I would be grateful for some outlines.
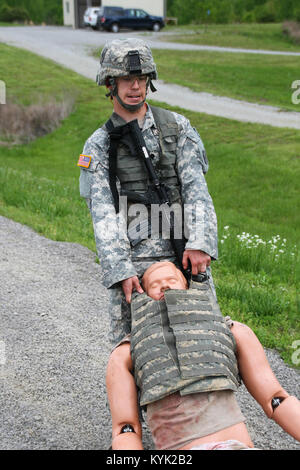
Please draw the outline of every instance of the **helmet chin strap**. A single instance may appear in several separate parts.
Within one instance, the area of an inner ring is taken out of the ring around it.
[[[144,104],[146,100],[146,98],[139,103],[137,104],[131,105],[123,102],[119,96],[118,93],[116,81],[116,80],[112,78],[110,79],[110,83],[112,86],[112,90],[108,93],[106,95],[107,97],[111,96],[115,96],[120,105],[124,108],[130,112],[134,112],[140,109]],[[152,92],[156,91],[156,90],[150,78],[147,80],[146,89],[146,96],[148,91],[149,85]]]
[[[146,98],[139,103],[134,105],[132,105],[124,103],[118,95],[117,93],[116,95],[114,95],[121,106],[125,108],[127,110],[131,112],[134,112],[138,110],[144,105]]]

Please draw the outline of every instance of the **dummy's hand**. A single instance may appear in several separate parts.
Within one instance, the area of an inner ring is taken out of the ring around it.
[[[134,276],[129,278],[122,281],[122,288],[125,295],[126,300],[127,304],[131,302],[131,296],[134,289],[136,289],[137,292],[142,293],[144,292],[139,282],[138,276]]]
[[[183,255],[182,264],[184,269],[188,269],[188,260],[190,261],[192,269],[192,275],[196,275],[200,272],[205,272],[208,265],[209,267],[211,263],[211,257],[206,253],[200,250],[185,250]]]

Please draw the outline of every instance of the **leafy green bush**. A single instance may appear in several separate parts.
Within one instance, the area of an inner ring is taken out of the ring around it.
[[[294,19],[298,22],[300,23],[300,6],[298,6],[294,8]]]
[[[256,21],[255,13],[252,10],[251,12],[247,12],[243,14],[242,18],[242,22],[249,23],[255,23]]]
[[[0,21],[9,22],[13,21],[12,20],[12,8],[6,5],[2,5],[0,8]]]
[[[223,0],[218,7],[215,12],[215,22],[219,24],[224,24],[231,23],[235,20],[234,14],[233,5],[231,1]]]
[[[45,13],[45,17],[44,20],[46,23],[47,24],[57,24],[55,25],[63,24],[63,18],[61,5],[54,5],[50,7],[49,8]]]
[[[0,7],[0,21],[8,22],[19,21],[25,21],[29,20],[29,16],[28,12],[25,8],[21,7],[11,7],[5,4]]]
[[[63,24],[63,14],[62,1],[60,0],[4,0],[3,5],[1,0],[0,1],[0,21],[6,22],[31,20],[36,24],[44,22],[48,24]]]
[[[275,7],[273,3],[274,2],[267,2],[266,4],[257,6],[254,11],[255,17],[256,17],[256,21],[260,23],[270,23],[275,22],[277,18],[276,17]]]

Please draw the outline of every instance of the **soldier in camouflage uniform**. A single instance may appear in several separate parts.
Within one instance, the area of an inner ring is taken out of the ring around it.
[[[212,259],[217,259],[217,227],[216,216],[212,200],[209,194],[204,176],[208,169],[208,162],[202,141],[198,133],[184,116],[158,108],[150,107],[145,101],[149,87],[154,91],[152,80],[157,78],[156,67],[150,50],[146,43],[139,39],[113,40],[105,45],[101,55],[97,83],[109,89],[109,95],[113,102],[114,111],[110,119],[115,127],[137,119],[153,163],[166,185],[170,187],[175,195],[172,200],[187,208],[188,217],[185,218],[187,241],[183,258],[184,269],[190,262],[193,274],[208,270]],[[81,168],[80,183],[80,193],[86,200],[91,212],[97,249],[103,276],[103,284],[109,290],[110,300],[109,314],[111,319],[110,340],[115,345],[131,331],[129,303],[133,289],[143,292],[139,280],[146,268],[156,261],[163,260],[175,261],[174,251],[170,240],[162,237],[158,239],[146,238],[134,246],[129,239],[123,211],[116,212],[110,184],[109,161],[109,152],[110,140],[107,126],[103,126],[94,132],[85,144],[78,163]],[[146,191],[145,182],[148,176],[136,171],[120,146],[118,158],[118,174],[120,186],[142,192]],[[195,206],[200,216],[195,218]],[[126,156],[123,164],[121,158]]]

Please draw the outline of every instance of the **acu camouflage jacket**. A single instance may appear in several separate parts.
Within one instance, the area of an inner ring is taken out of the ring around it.
[[[127,222],[122,211],[116,214],[114,203],[109,183],[109,136],[104,126],[95,131],[86,142],[82,154],[91,156],[91,162],[88,168],[81,168],[80,181],[80,193],[87,201],[92,217],[97,250],[102,270],[104,287],[110,288],[121,281],[137,274],[134,263],[145,258],[158,258],[174,255],[170,240],[166,239],[146,239],[139,243],[136,247],[132,247],[127,236]],[[208,190],[204,175],[208,169],[208,163],[201,137],[185,117],[176,113],[172,113],[178,125],[178,137],[175,151],[176,159],[175,165],[181,191],[181,198],[184,206],[187,229],[187,240],[186,249],[202,250],[210,255],[213,259],[217,259],[217,222],[213,203]],[[160,139],[159,132],[150,107],[148,107],[142,130],[149,154],[153,156],[154,165],[158,164],[160,157]],[[125,124],[122,118],[114,113],[112,119],[115,125]]]

